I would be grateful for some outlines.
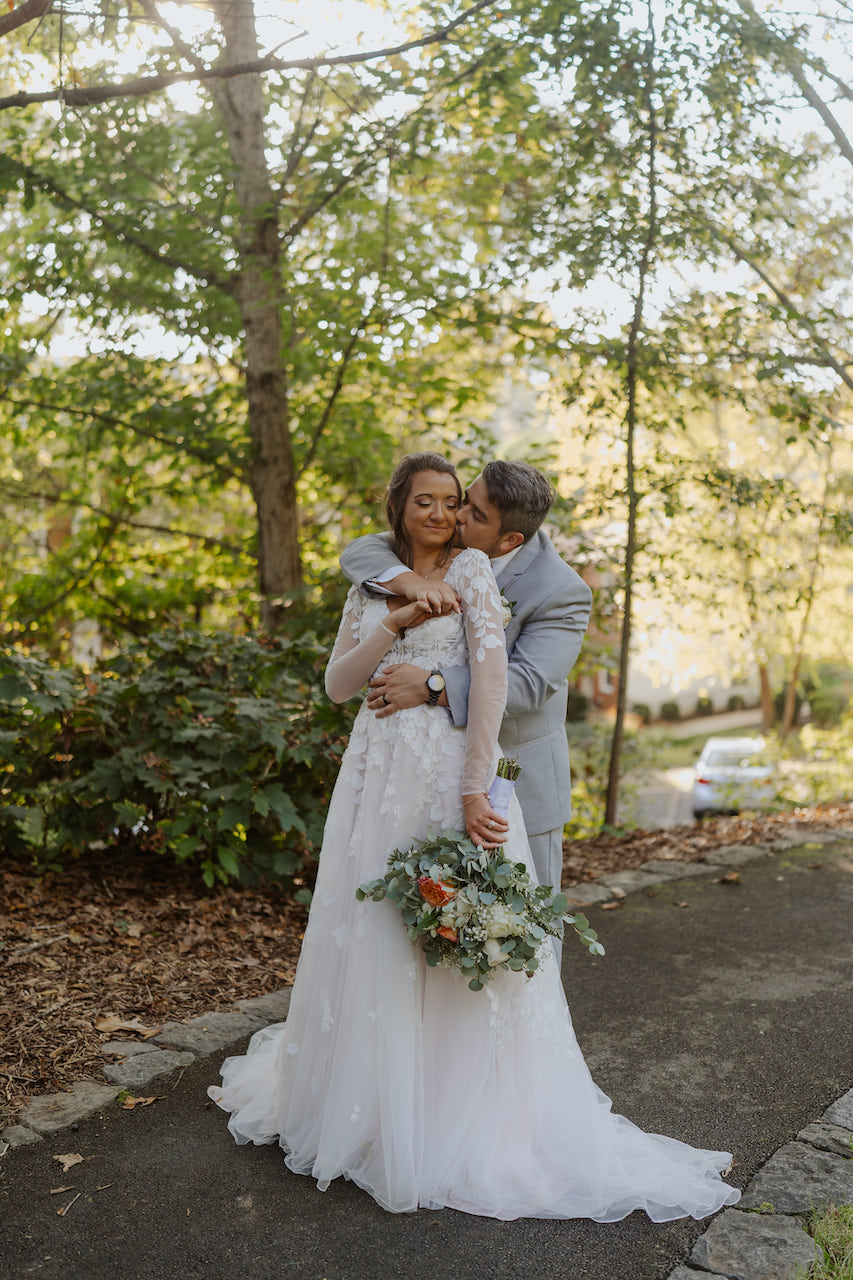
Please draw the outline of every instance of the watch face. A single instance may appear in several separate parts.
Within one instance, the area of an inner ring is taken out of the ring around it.
[[[427,679],[426,684],[431,691],[439,693],[445,688],[445,680],[443,676],[437,673],[432,673]]]

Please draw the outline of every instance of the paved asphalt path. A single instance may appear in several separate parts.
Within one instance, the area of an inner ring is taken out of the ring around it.
[[[217,1079],[218,1057],[149,1087],[161,1100],[129,1112],[112,1105],[99,1117],[8,1154],[0,1164],[0,1275],[5,1280],[245,1280],[529,1280],[659,1280],[686,1256],[703,1227],[691,1220],[655,1226],[640,1212],[617,1224],[540,1221],[495,1222],[448,1211],[391,1216],[350,1184],[339,1181],[322,1195],[310,1180],[287,1172],[277,1147],[237,1148],[226,1132],[224,1114],[206,1103],[204,1087]],[[741,884],[716,884],[710,874],[630,896],[616,911],[589,911],[607,946],[607,957],[594,962],[581,947],[567,948],[564,977],[580,1041],[597,1081],[613,1097],[615,1107],[641,1125],[697,1144],[735,1152],[733,1182],[741,1187],[774,1151],[853,1084],[853,1022],[849,995],[853,949],[853,845],[805,848],[760,860],[741,870]],[[63,1174],[54,1154],[83,1154],[85,1162]],[[82,1192],[63,1217],[58,1211]]]

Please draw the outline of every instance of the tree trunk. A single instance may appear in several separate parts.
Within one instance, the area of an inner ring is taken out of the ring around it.
[[[796,713],[796,693],[801,664],[801,655],[797,655],[794,665],[786,685],[782,722],[780,730],[780,736],[783,740],[791,731],[794,725]]]
[[[283,622],[285,597],[302,584],[298,536],[298,515],[293,454],[289,426],[288,383],[283,361],[281,254],[278,205],[266,164],[263,87],[260,74],[245,74],[226,83],[217,95],[225,118],[240,213],[238,244],[240,265],[236,293],[244,330],[245,371],[249,426],[252,445],[250,483],[257,514],[258,544],[257,550],[262,626],[272,632]],[[246,63],[258,58],[258,47],[252,6],[225,5],[220,19],[229,63]]]
[[[773,728],[775,716],[774,702],[767,664],[759,661],[758,668],[759,672],[761,696],[762,728],[763,733],[770,733]]]
[[[653,94],[655,67],[655,36],[653,12],[650,2],[648,9],[645,94],[648,114],[648,221],[643,241],[634,311],[627,346],[627,405],[625,418],[627,521],[625,556],[625,581],[615,720],[610,753],[604,823],[614,826],[617,819],[620,775],[629,670],[637,519],[639,501],[635,473],[635,443],[637,420],[637,396],[639,380],[639,340],[642,329],[645,292],[657,231],[657,122]]]

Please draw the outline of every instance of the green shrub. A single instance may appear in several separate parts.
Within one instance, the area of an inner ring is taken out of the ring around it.
[[[631,710],[632,714],[638,718],[644,725],[648,725],[651,721],[652,717],[651,709],[647,704],[637,703],[632,706]]]
[[[608,724],[582,726],[569,735],[572,784],[572,817],[564,828],[565,837],[572,839],[584,839],[600,834],[604,824],[609,767],[613,728]],[[626,729],[623,740],[621,772],[626,774],[636,763],[641,753],[636,733]],[[620,785],[620,803],[630,798],[623,778]]]
[[[828,728],[840,723],[851,702],[851,689],[849,681],[837,684],[818,686],[809,694],[810,717],[812,722],[819,727]]]
[[[323,675],[330,645],[328,632],[321,639],[309,624],[317,617],[295,618],[292,636],[273,639],[170,629],[131,646],[86,677],[74,669],[57,668],[34,654],[0,650],[0,749],[3,759],[0,841],[10,853],[30,854],[39,866],[57,865],[61,859],[98,847],[152,848],[197,863],[206,884],[232,877],[288,879],[303,869],[319,847],[328,802],[353,712],[334,705],[324,696]]]
[[[698,697],[695,711],[695,715],[699,717],[712,714],[714,710],[712,700],[707,696],[702,696]]]
[[[662,704],[660,712],[660,718],[665,721],[670,722],[674,722],[680,720],[680,710],[676,701],[667,701]]]
[[[727,701],[727,710],[731,712],[745,709],[745,699],[740,695],[731,695]]]

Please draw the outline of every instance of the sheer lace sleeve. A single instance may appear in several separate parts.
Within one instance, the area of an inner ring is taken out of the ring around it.
[[[395,634],[380,623],[363,638],[360,633],[363,608],[363,597],[357,587],[352,587],[349,592],[332,652],[325,673],[325,683],[326,693],[332,701],[339,703],[355,696],[362,688],[396,638]]]
[[[454,579],[462,601],[471,677],[465,761],[462,786],[463,795],[487,791],[494,775],[497,742],[506,699],[507,681],[507,661],[499,593],[488,558],[481,552],[466,550],[456,559]]]

